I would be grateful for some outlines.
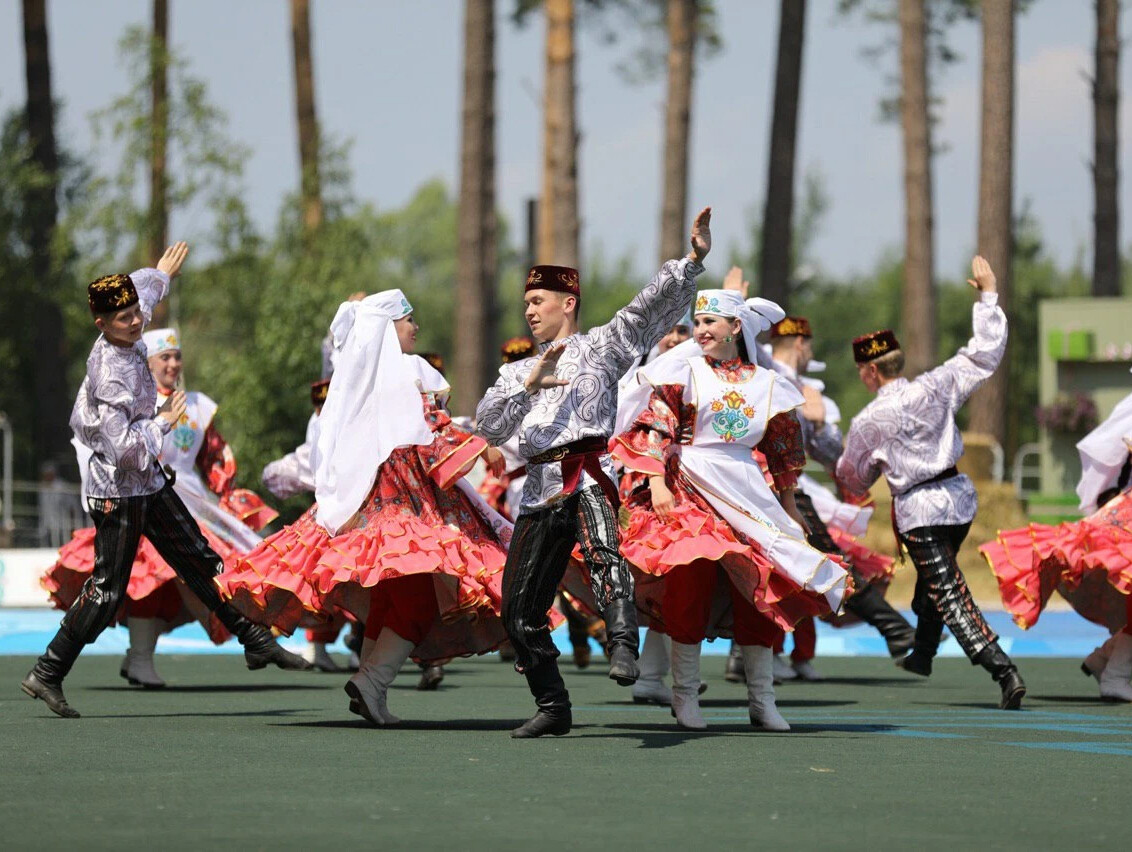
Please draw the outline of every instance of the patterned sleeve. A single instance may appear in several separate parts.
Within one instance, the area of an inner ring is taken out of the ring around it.
[[[476,413],[477,431],[490,445],[497,446],[504,443],[518,431],[523,419],[531,409],[534,397],[526,391],[523,380],[535,364],[532,358],[517,364],[527,366],[521,377],[515,365],[505,365],[499,369],[499,377],[478,404]]]
[[[765,455],[768,470],[774,482],[776,490],[780,492],[796,488],[799,474],[805,466],[805,449],[803,444],[801,427],[793,411],[786,411],[775,415],[768,421],[766,431],[756,448]]]
[[[695,295],[695,279],[705,268],[691,258],[687,258],[666,261],[647,286],[642,290],[606,324],[589,332],[603,357],[616,367],[617,375],[622,375],[638,360],[644,357],[651,349],[691,306]]]
[[[681,434],[690,432],[690,424],[686,422],[691,415],[691,407],[683,405],[684,386],[680,384],[657,385],[651,394],[648,405],[629,429],[614,440],[612,455],[629,470],[652,475],[663,475],[669,446],[678,441]]]
[[[851,500],[855,497],[867,495],[871,486],[880,476],[882,472],[880,465],[874,460],[871,442],[865,437],[865,432],[870,430],[870,425],[861,413],[855,418],[846,437],[845,447],[836,467],[835,477],[844,498]]]
[[[167,296],[170,288],[170,279],[167,274],[154,268],[143,268],[130,273],[130,278],[133,283],[138,294],[140,307],[146,324],[150,323],[156,305]]]
[[[204,439],[196,459],[196,465],[208,487],[213,493],[222,496],[232,489],[237,472],[236,459],[230,446],[217,430],[214,424],[210,423],[205,432]]]
[[[88,372],[87,387],[93,406],[80,412],[77,407],[70,424],[81,442],[115,467],[124,470],[142,471],[154,464],[160,455],[165,431],[157,420],[147,419],[131,422],[130,408],[135,397],[126,383],[108,373],[100,377]]]
[[[940,366],[917,379],[929,385],[939,395],[951,400],[953,408],[958,408],[995,372],[1003,357],[1007,342],[1007,317],[999,306],[997,293],[983,293],[972,309],[973,337],[955,355]]]
[[[807,437],[806,448],[811,458],[832,472],[842,452],[842,434],[836,424],[826,422],[819,427],[814,426]]]

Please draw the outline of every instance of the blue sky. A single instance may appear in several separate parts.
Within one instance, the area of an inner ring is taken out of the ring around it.
[[[384,208],[403,204],[421,183],[436,176],[455,186],[459,146],[458,123],[461,76],[462,3],[457,0],[312,0],[317,105],[324,132],[352,141],[356,195]],[[884,252],[901,246],[903,216],[899,128],[876,120],[895,60],[879,67],[861,59],[860,50],[884,37],[883,27],[837,17],[835,0],[810,0],[800,119],[799,167],[821,172],[832,204],[813,250],[818,264],[833,276],[869,271]],[[1083,247],[1090,265],[1092,116],[1087,75],[1093,65],[1093,3],[1040,0],[1018,22],[1015,203],[1029,198],[1054,257],[1068,264]],[[282,0],[171,0],[171,40],[229,115],[231,135],[254,149],[246,174],[247,199],[259,224],[270,227],[282,198],[298,181],[288,4]],[[647,276],[657,260],[664,84],[631,85],[614,68],[640,41],[634,32],[612,47],[583,27],[579,44],[580,187],[585,251],[600,243],[606,255],[631,254],[636,270]],[[718,247],[743,242],[764,193],[778,5],[774,0],[717,0],[724,50],[699,68],[694,97],[690,204],[714,206]],[[63,104],[61,135],[81,151],[93,150],[88,114],[126,88],[125,71],[115,51],[124,27],[149,20],[148,0],[48,0],[54,91]],[[964,59],[947,70],[935,88],[943,100],[936,140],[947,148],[935,161],[937,274],[958,277],[975,247],[978,145],[980,38],[976,24],[957,24],[950,39]],[[543,21],[537,16],[521,31],[504,18],[511,0],[499,0],[497,115],[499,205],[512,222],[520,222],[525,198],[538,192]],[[0,29],[9,49],[0,53],[0,109],[21,105],[24,96],[22,33],[18,2],[0,3]],[[1121,172],[1126,175],[1131,128],[1126,96],[1132,89],[1132,62],[1121,65]],[[1127,243],[1130,192],[1125,178],[1121,191],[1123,243]],[[180,232],[202,228],[198,216],[172,222]]]

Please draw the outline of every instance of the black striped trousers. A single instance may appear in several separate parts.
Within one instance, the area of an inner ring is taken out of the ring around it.
[[[113,619],[124,601],[140,538],[144,534],[191,591],[213,612],[223,604],[213,578],[222,570],[223,561],[209,546],[198,525],[169,483],[155,494],[128,498],[90,498],[90,512],[96,528],[94,567],[79,596],[63,617],[59,633],[38,665],[45,668],[44,674],[60,680],[71,668],[83,645],[93,642]]]
[[[616,513],[599,486],[589,486],[550,508],[518,517],[503,574],[502,616],[506,630],[516,652],[516,668],[524,670],[557,657],[558,652],[551,638],[547,616],[566,569],[575,542],[580,546],[591,580],[592,589],[597,602],[603,611],[616,601],[634,601],[634,583],[632,575],[619,550],[619,531]],[[626,643],[636,648],[636,637],[626,636]]]

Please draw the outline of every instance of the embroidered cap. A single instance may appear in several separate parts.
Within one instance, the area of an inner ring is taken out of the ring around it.
[[[330,379],[321,379],[310,384],[310,396],[312,405],[317,408],[326,402],[329,387],[330,383]]]
[[[181,346],[176,330],[168,327],[144,332],[142,339],[147,349],[147,356],[152,357],[165,351],[180,350]]]
[[[570,267],[553,265],[536,265],[530,269],[525,287],[525,292],[540,289],[564,293],[575,297],[580,305],[581,294],[580,289],[580,280],[578,270]]]
[[[519,336],[508,339],[501,348],[501,355],[503,363],[508,364],[533,356],[536,352],[536,347],[534,343],[530,338],[523,336]]]
[[[852,344],[855,362],[859,364],[870,362],[893,351],[900,349],[900,345],[893,331],[885,329],[855,338]]]
[[[91,312],[95,314],[101,314],[117,312],[138,303],[139,299],[136,289],[131,278],[127,275],[119,273],[101,277],[92,282],[88,286],[88,300]]]
[[[771,339],[793,336],[802,336],[808,338],[812,338],[812,331],[808,319],[801,317],[795,317],[787,316],[773,325],[770,330],[770,335]]]

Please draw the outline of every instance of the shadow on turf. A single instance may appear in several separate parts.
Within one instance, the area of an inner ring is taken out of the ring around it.
[[[321,691],[336,688],[336,684],[328,683],[324,685],[294,684],[214,684],[168,685],[160,689],[148,690],[129,685],[105,685],[85,687],[89,691],[114,692],[144,692],[156,694],[163,693],[247,693],[306,690]]]
[[[505,720],[495,719],[404,720],[398,724],[387,728],[391,731],[401,730],[412,731],[475,731],[508,732],[522,723],[522,719],[509,718]],[[379,726],[375,726],[363,719],[352,717],[344,719],[269,723],[272,726],[329,729],[351,729],[380,730]]]
[[[803,724],[791,723],[791,732],[773,732],[757,730],[745,722],[731,723],[710,723],[706,730],[693,732],[677,729],[671,722],[665,727],[635,723],[617,723],[601,726],[610,729],[625,732],[613,734],[595,734],[591,736],[623,738],[640,737],[642,748],[664,748],[678,745],[688,740],[716,736],[792,737],[804,736],[809,738],[820,737],[825,734],[874,734],[899,730],[899,726],[881,723],[855,724]]]

